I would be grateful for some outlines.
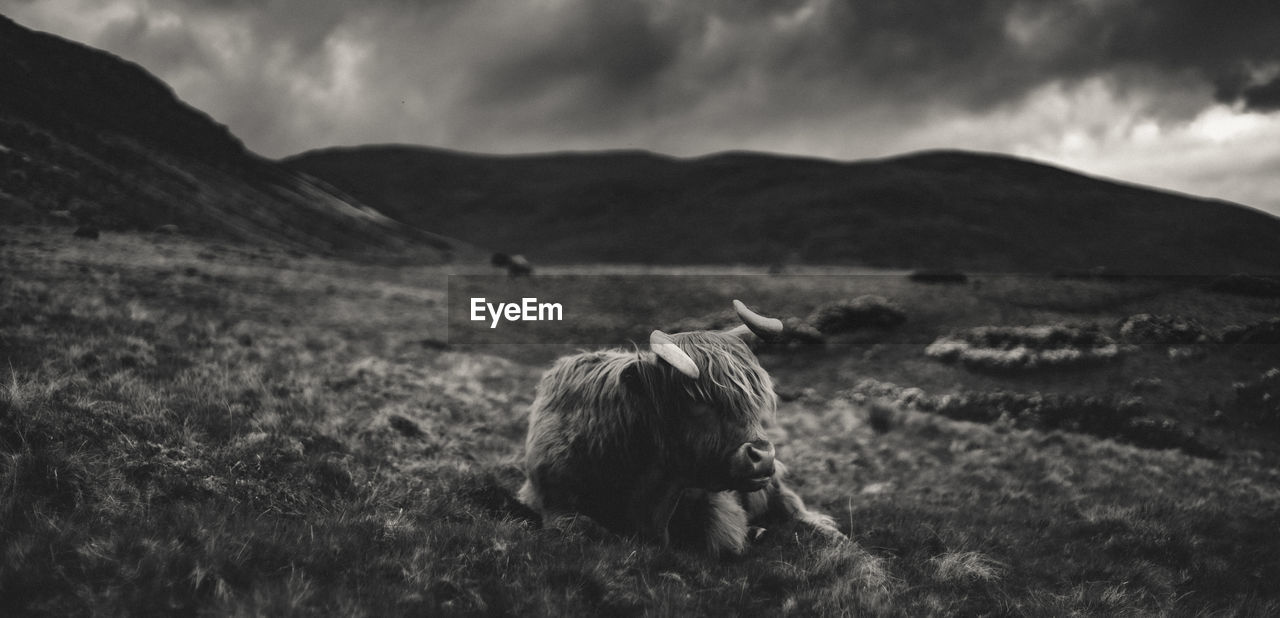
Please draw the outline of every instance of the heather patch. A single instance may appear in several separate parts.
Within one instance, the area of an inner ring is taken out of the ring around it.
[[[916,387],[904,388],[894,384],[865,378],[844,394],[858,402],[887,402],[893,405],[939,414],[952,419],[985,423],[1004,423],[1015,427],[1070,431],[1119,440],[1147,448],[1176,448],[1197,456],[1220,456],[1217,451],[1196,439],[1195,433],[1174,420],[1153,415],[1141,397],[1131,396],[1118,397],[1069,395],[1036,392],[1022,393],[1002,390],[990,391],[964,391],[935,397]]]
[[[1055,324],[1035,326],[985,326],[960,331],[939,338],[926,348],[925,355],[946,362],[958,362],[971,369],[1001,372],[1012,372],[1071,367],[1083,367],[1108,363],[1119,359],[1124,349],[1094,326],[1083,327]]]

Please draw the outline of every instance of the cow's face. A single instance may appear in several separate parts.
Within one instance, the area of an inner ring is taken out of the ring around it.
[[[662,465],[694,486],[712,490],[753,490],[763,488],[775,474],[774,448],[765,435],[764,425],[773,421],[776,410],[776,399],[770,378],[745,343],[735,334],[700,331],[670,335],[670,341],[680,349],[698,369],[698,378],[692,378],[675,370],[668,370],[663,378],[670,381],[665,404],[660,409],[664,448]]]

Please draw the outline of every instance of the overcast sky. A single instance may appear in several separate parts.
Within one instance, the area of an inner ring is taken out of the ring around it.
[[[885,156],[928,148],[963,148],[1021,155],[1098,175],[1244,203],[1280,215],[1280,2],[1273,0],[961,0],[929,2],[844,0],[363,0],[0,0],[0,11],[24,25],[102,48],[142,65],[171,85],[181,98],[221,121],[258,153],[276,158],[325,146],[399,142],[498,153],[583,149],[641,148],[681,156],[745,149],[848,159]]]

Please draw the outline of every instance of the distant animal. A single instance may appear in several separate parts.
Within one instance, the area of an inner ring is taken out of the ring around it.
[[[807,509],[802,499],[783,482],[784,466],[775,459],[775,447],[765,435],[765,425],[774,419],[777,399],[769,376],[740,337],[750,332],[767,339],[783,336],[783,322],[760,316],[735,299],[734,306],[743,324],[727,331],[696,331],[669,335],[658,330],[651,332],[648,350],[584,352],[560,359],[542,378],[530,414],[525,460],[526,481],[518,494],[522,502],[541,514],[545,523],[585,516],[613,532],[715,555],[739,555],[772,524],[794,522],[813,527],[832,539],[845,539],[830,517]]]
[[[528,276],[533,273],[533,265],[521,254],[511,255],[503,253],[497,252],[491,255],[491,264],[496,267],[505,268],[511,277]]]
[[[507,266],[508,274],[513,277],[520,276],[527,276],[533,274],[533,265],[522,255],[519,254],[511,256],[511,263]]]
[[[95,240],[99,239],[100,232],[96,227],[89,225],[82,225],[75,230],[73,234],[75,237]]]
[[[164,224],[155,228],[155,233],[166,234],[178,234],[180,230],[178,226],[174,224]]]

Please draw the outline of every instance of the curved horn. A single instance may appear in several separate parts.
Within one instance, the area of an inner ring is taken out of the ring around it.
[[[650,347],[657,355],[671,365],[682,374],[692,379],[697,379],[700,375],[700,371],[692,359],[666,334],[659,330],[654,330],[650,336]]]
[[[755,313],[748,308],[740,301],[735,299],[733,303],[735,310],[742,321],[750,331],[764,339],[773,339],[781,335],[784,329],[783,323],[775,318],[768,318]]]

